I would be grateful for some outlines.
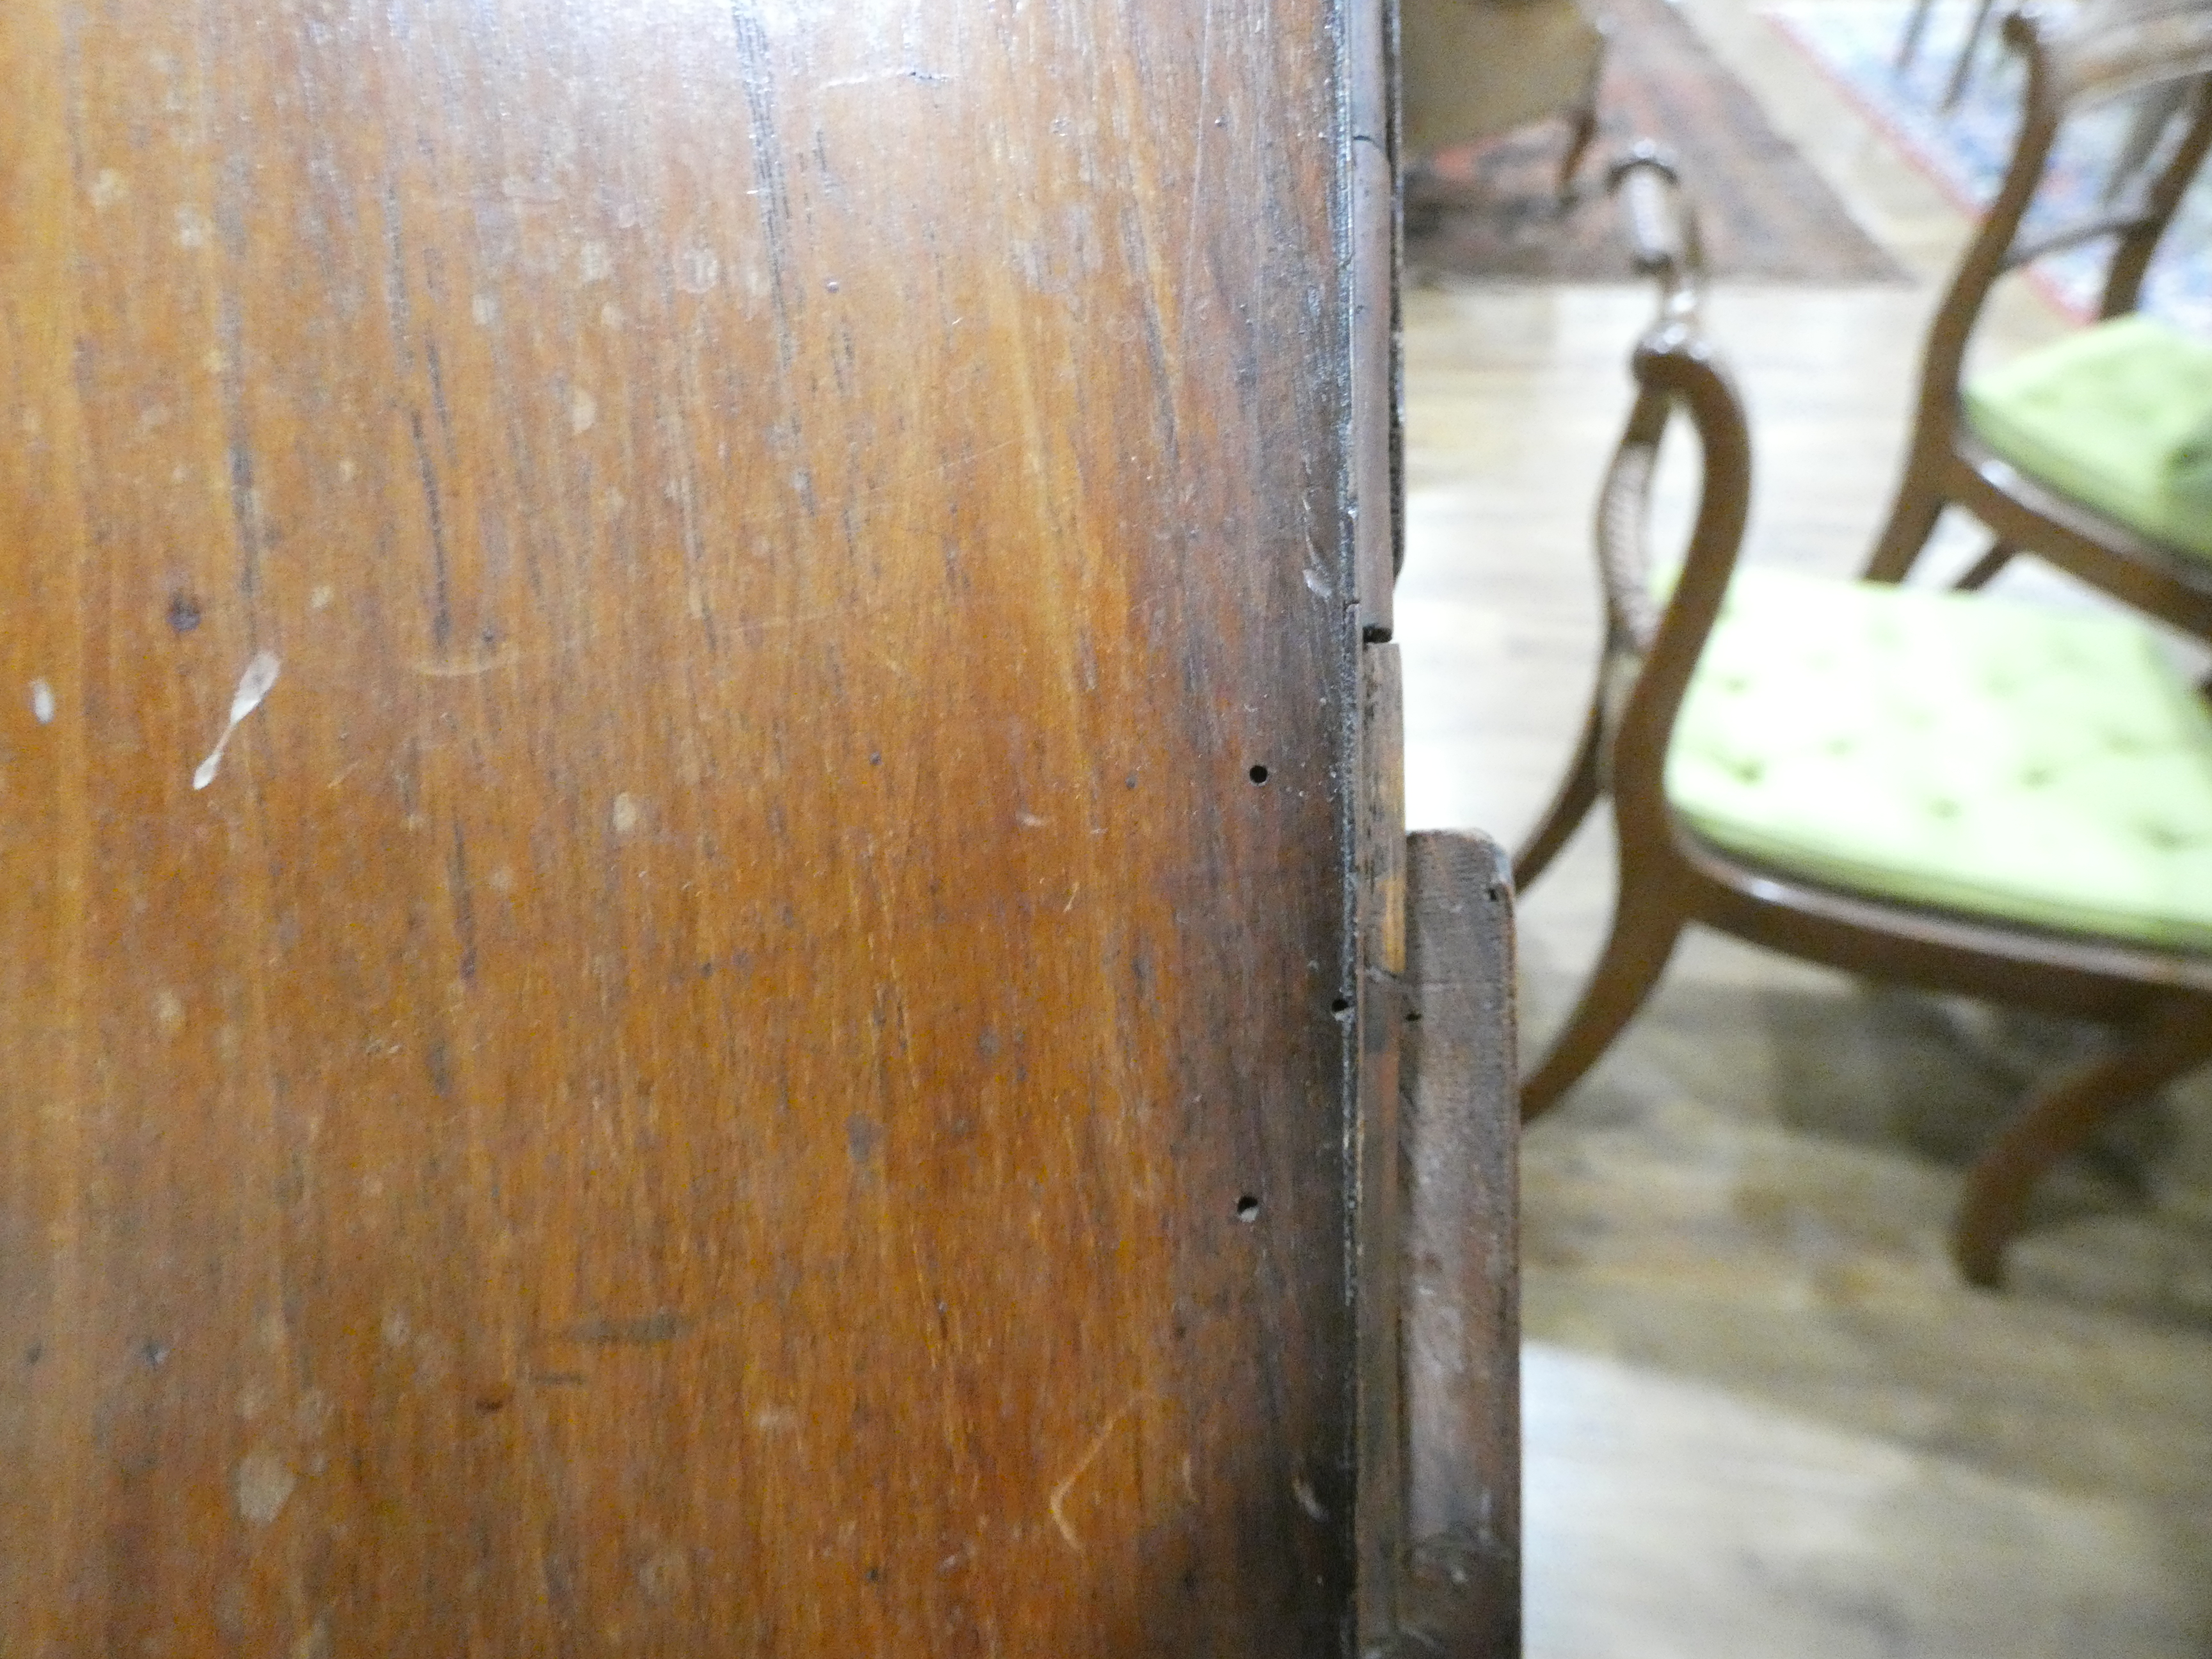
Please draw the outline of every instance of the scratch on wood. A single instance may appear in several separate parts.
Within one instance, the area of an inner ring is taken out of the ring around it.
[[[417,675],[432,678],[458,678],[476,677],[514,665],[520,660],[521,653],[518,649],[508,647],[483,657],[457,663],[422,662],[416,666]]]
[[[673,1310],[661,1310],[649,1315],[627,1318],[597,1318],[582,1322],[561,1334],[563,1340],[596,1346],[653,1345],[670,1341],[690,1326],[691,1319]]]
[[[258,708],[276,683],[282,665],[276,653],[265,650],[257,653],[247,663],[234,696],[226,724],[213,750],[195,770],[191,785],[196,791],[205,789],[216,777],[228,741],[241,722]]]
[[[830,79],[818,83],[821,90],[880,83],[888,81],[910,80],[928,84],[944,84],[955,78],[952,75],[915,67],[901,67]]]
[[[1131,1395],[1099,1428],[1073,1467],[1054,1488],[1048,1503],[1048,1513],[1070,1547],[1079,1554],[1085,1553],[1081,1540],[1064,1513],[1063,1505],[1074,1487],[1101,1453],[1119,1425],[1139,1403],[1143,1396],[1141,1392]]]

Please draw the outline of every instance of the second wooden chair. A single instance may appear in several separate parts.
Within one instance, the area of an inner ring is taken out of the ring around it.
[[[2212,142],[2212,4],[2204,0],[2101,0],[2054,24],[2026,9],[2007,17],[2004,36],[2027,62],[2027,89],[2013,161],[1936,315],[1925,349],[1914,432],[1894,506],[1865,574],[1875,581],[1900,581],[1918,557],[1947,505],[1963,507],[1992,532],[1993,543],[1959,585],[1978,588],[2020,552],[2032,553],[2180,629],[2212,639],[2212,343],[2136,311],[2145,274]],[[1999,277],[2060,251],[2101,240],[2112,245],[2098,324],[1984,375],[1966,376],[1968,346]],[[2127,145],[2123,156],[2136,162],[2078,220],[2031,236],[2022,230],[2061,134],[2083,111],[2125,97],[2170,112],[2163,142]]]

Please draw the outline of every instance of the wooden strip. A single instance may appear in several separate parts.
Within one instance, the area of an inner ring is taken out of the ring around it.
[[[1411,1571],[1403,1626],[1429,1644],[1412,1650],[1468,1659],[1502,1659],[1520,1650],[1517,1127],[1510,864],[1496,843],[1470,832],[1424,832],[1410,837],[1407,879],[1409,921],[1403,1127],[1407,1174],[1406,1405],[1410,1446],[1408,1517]]]
[[[1364,647],[1359,742],[1362,769],[1357,887],[1361,962],[1355,1017],[1359,1056],[1355,1237],[1359,1485],[1358,1550],[1361,1644],[1363,1653],[1396,1629],[1404,1541],[1405,1468],[1401,1354],[1402,1180],[1400,1164],[1400,1071],[1407,955],[1402,696],[1399,648],[1378,643]]]
[[[1377,643],[1390,639],[1394,626],[1393,590],[1401,553],[1402,507],[1398,467],[1401,446],[1401,380],[1399,371],[1399,260],[1390,29],[1385,7],[1370,0],[1348,0],[1346,9],[1347,95],[1350,136],[1349,244],[1351,509],[1358,618],[1363,638]]]

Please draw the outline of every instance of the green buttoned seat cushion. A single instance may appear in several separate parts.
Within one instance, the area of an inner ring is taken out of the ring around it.
[[[1711,843],[1824,884],[1986,918],[2190,951],[2212,951],[2212,715],[2142,627],[2124,616],[2063,611],[1984,596],[1831,580],[1762,568],[1739,569],[1676,723],[1665,782],[1677,816]]]
[[[2212,342],[2195,338],[2154,319],[2132,315],[2095,325],[1976,379],[1962,392],[1967,422],[1989,447],[2020,471],[2162,544],[2212,559]]]

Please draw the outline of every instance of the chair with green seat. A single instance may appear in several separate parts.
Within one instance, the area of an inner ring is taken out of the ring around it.
[[[1963,507],[1991,531],[1991,546],[1959,584],[1978,588],[2021,552],[2031,553],[2183,629],[2212,639],[2212,343],[2136,312],[2143,276],[2212,143],[2212,4],[2206,0],[2090,0],[2059,25],[2024,9],[2007,18],[2005,35],[2027,69],[2021,129],[2006,179],[1967,250],[1936,314],[1925,349],[1914,432],[1894,505],[1866,571],[1876,581],[1901,580],[1923,549],[1946,506]],[[2098,324],[1967,380],[1962,370],[1978,320],[1998,279],[2054,252],[2105,240],[2112,247]],[[2060,133],[2085,110],[2129,95],[2173,111],[2163,144],[2130,145],[2133,174],[2113,181],[2091,219],[2028,239],[2021,230]]]
[[[1523,1117],[1537,1117],[1571,1088],[1633,1016],[1690,923],[1869,976],[2106,1020],[2119,1036],[2108,1054],[2027,1104],[1970,1171],[1953,1249],[1968,1279],[1994,1285],[2036,1180],[2112,1112],[2212,1059],[2212,714],[2133,616],[2049,609],[1996,597],[1736,568],[1751,481],[1748,433],[1728,374],[1698,331],[1693,272],[1660,245],[1647,166],[1635,173],[1644,265],[1661,275],[1667,306],[1634,354],[1638,396],[1601,496],[1596,542],[1607,603],[1606,651],[1581,744],[1551,807],[1514,863],[1523,888],[1538,878],[1602,793],[1613,797],[1620,892],[1608,943],[1560,1037],[1523,1084]],[[1702,448],[1703,483],[1686,559],[1663,597],[1656,597],[1644,536],[1648,495],[1662,432],[1685,412]]]

